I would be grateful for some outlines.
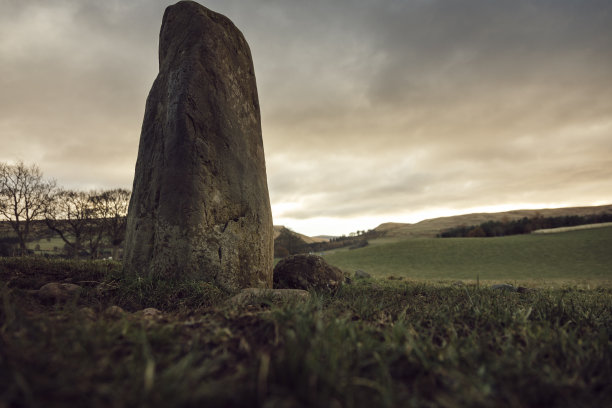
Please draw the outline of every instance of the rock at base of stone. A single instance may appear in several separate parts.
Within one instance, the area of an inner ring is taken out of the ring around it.
[[[301,254],[287,257],[281,260],[274,269],[273,279],[274,283],[274,288],[285,289],[301,289],[308,290],[313,289],[318,290],[335,291],[341,286],[345,279],[343,271],[336,267],[328,264],[321,256]]]
[[[242,289],[240,293],[227,300],[226,304],[230,305],[241,306],[254,305],[264,300],[268,299],[275,301],[286,302],[306,300],[310,298],[310,293],[304,290],[294,289],[272,289],[252,288]]]

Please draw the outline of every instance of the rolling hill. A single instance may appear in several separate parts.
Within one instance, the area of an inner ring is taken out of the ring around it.
[[[299,238],[307,244],[319,242],[326,242],[330,239],[320,238],[322,237],[310,237],[296,232],[289,229],[282,225],[278,226],[274,224],[274,239],[276,239],[280,234],[283,229],[288,229],[291,233]]]
[[[429,219],[414,224],[404,223],[384,223],[373,229],[389,238],[423,238],[434,237],[440,232],[446,229],[463,225],[469,226],[476,225],[489,221],[513,220],[540,215],[546,217],[566,216],[577,215],[581,216],[608,213],[612,214],[612,205],[606,205],[602,206],[558,208],[554,209],[522,210],[517,210],[505,212],[493,213],[478,213]]]

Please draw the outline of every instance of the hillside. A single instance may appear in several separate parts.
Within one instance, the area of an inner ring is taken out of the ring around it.
[[[296,236],[306,243],[307,244],[309,244],[319,242],[326,242],[330,240],[328,239],[327,239],[319,237],[310,237],[296,232],[289,229],[288,230],[290,231]],[[274,240],[278,237],[280,233],[283,229],[287,229],[285,226],[281,225],[279,226],[275,225],[274,228]]]
[[[410,238],[408,237],[421,238],[434,237],[440,232],[446,229],[464,225],[468,226],[477,225],[489,221],[513,220],[540,215],[546,217],[566,216],[575,215],[583,216],[604,213],[612,213],[612,205],[605,205],[603,206],[581,207],[574,207],[550,209],[526,210],[517,210],[505,212],[493,213],[477,213],[431,219],[412,224],[406,223],[384,223],[375,228],[375,231],[383,233],[385,237],[400,238]]]
[[[366,247],[350,251],[345,249],[327,252],[325,257],[328,262],[349,272],[361,269],[379,278],[388,276],[423,279],[464,279],[505,280],[509,281],[525,279],[556,280],[582,280],[610,284],[612,280],[612,226],[601,228],[577,230],[553,234],[540,234],[518,235],[496,238],[459,238],[437,239],[423,238],[396,240],[382,239]]]

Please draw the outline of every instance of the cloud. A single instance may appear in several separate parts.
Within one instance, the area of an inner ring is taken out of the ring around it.
[[[211,0],[205,5],[230,17],[246,36],[252,50],[258,83],[271,198],[278,218],[291,221],[315,218],[390,217],[442,208],[465,209],[484,206],[533,203],[585,204],[611,201],[612,103],[612,3],[604,0],[569,1],[519,0],[514,2],[418,0],[257,1]],[[0,5],[0,160],[22,159],[39,163],[44,171],[69,186],[130,186],[146,96],[157,71],[157,36],[166,2],[138,0],[127,1],[59,0],[21,2],[9,0]]]

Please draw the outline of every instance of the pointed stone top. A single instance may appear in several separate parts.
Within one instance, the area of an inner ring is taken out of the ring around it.
[[[239,40],[239,48],[246,48],[250,52],[248,45],[243,35],[230,19],[223,15],[215,12],[193,1],[184,0],[167,7],[164,13],[160,34],[159,49],[159,58],[160,68],[171,61],[176,62],[176,58],[185,55],[189,55],[192,47],[201,45],[201,39],[206,38],[212,40],[222,38],[227,40],[223,42]],[[234,35],[228,36],[228,31]],[[206,44],[209,48],[212,44]]]

